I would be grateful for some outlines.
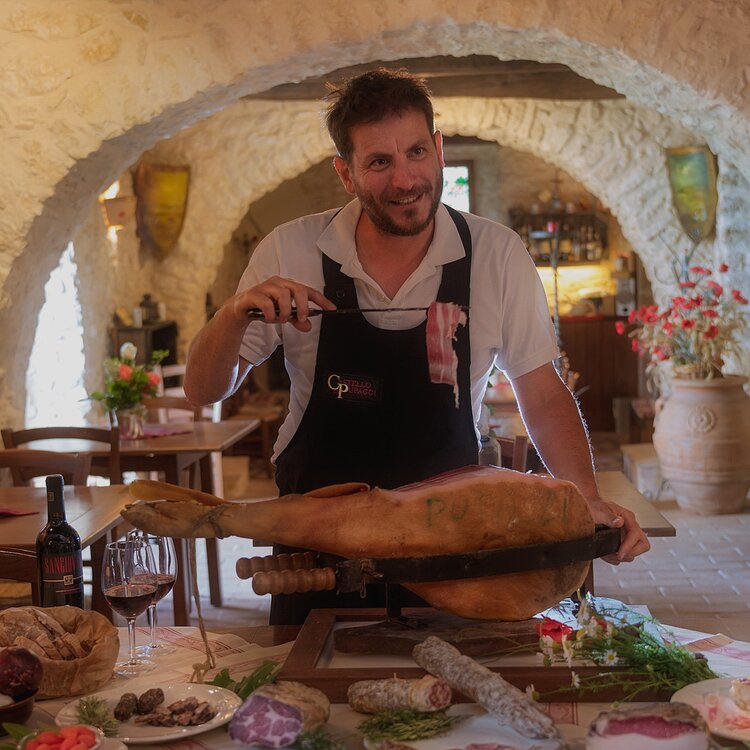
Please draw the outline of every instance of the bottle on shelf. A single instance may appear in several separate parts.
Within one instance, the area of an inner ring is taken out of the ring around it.
[[[38,535],[36,543],[41,607],[69,605],[84,608],[84,591],[81,543],[79,535],[66,520],[64,502],[64,484],[62,475],[51,475],[46,478],[48,517],[47,523]]]

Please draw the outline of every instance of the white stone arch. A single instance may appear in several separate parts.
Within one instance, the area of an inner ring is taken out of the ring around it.
[[[710,7],[700,3],[672,6],[637,0],[624,5],[616,0],[500,2],[437,0],[404,4],[401,0],[381,0],[376,4],[331,0],[316,2],[301,0],[224,0],[205,10],[203,4],[181,0],[113,2],[106,0],[77,0],[62,7],[56,0],[39,0],[35,3],[13,2],[0,7],[0,95],[0,135],[6,150],[0,186],[0,348],[14,353],[5,375],[6,391],[0,395],[0,416],[15,424],[24,399],[22,378],[30,349],[30,336],[16,344],[15,325],[19,319],[32,322],[41,305],[41,279],[51,270],[64,244],[83,220],[96,193],[154,143],[248,93],[367,60],[448,54],[491,54],[503,59],[531,59],[563,62],[590,79],[612,86],[632,100],[674,117],[704,139],[746,177],[750,174],[750,153],[743,149],[750,135],[750,102],[746,96],[748,5],[740,0]]]

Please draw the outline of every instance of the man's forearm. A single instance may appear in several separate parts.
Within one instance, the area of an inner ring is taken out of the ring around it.
[[[227,308],[223,306],[199,333],[192,343],[189,351],[184,386],[186,395],[191,402],[200,405],[206,405],[226,398],[234,392],[249,368],[240,364],[239,351],[246,325],[242,326]]]
[[[575,483],[587,498],[592,499],[598,496],[589,441],[576,403],[571,393],[558,377],[553,367],[550,371],[539,373],[539,382],[520,384],[514,383],[521,413],[532,441],[549,471],[556,477],[569,480]]]

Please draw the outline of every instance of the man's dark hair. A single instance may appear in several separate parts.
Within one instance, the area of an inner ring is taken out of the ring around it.
[[[392,115],[400,115],[409,110],[417,110],[424,114],[430,134],[434,128],[434,114],[429,91],[425,81],[404,70],[391,70],[381,67],[348,80],[339,86],[328,84],[329,92],[326,98],[329,104],[326,114],[326,125],[339,155],[347,161],[351,158],[353,147],[351,137],[351,127],[361,124],[376,122]]]

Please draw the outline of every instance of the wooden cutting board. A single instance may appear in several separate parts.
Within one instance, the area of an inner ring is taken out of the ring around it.
[[[463,653],[472,656],[538,651],[539,636],[537,630],[540,619],[532,619],[516,622],[475,621],[440,612],[431,612],[414,616],[382,621],[375,624],[342,628],[336,630],[333,635],[335,648],[342,653],[350,653],[411,655],[414,646],[429,636],[436,636],[450,643]]]

